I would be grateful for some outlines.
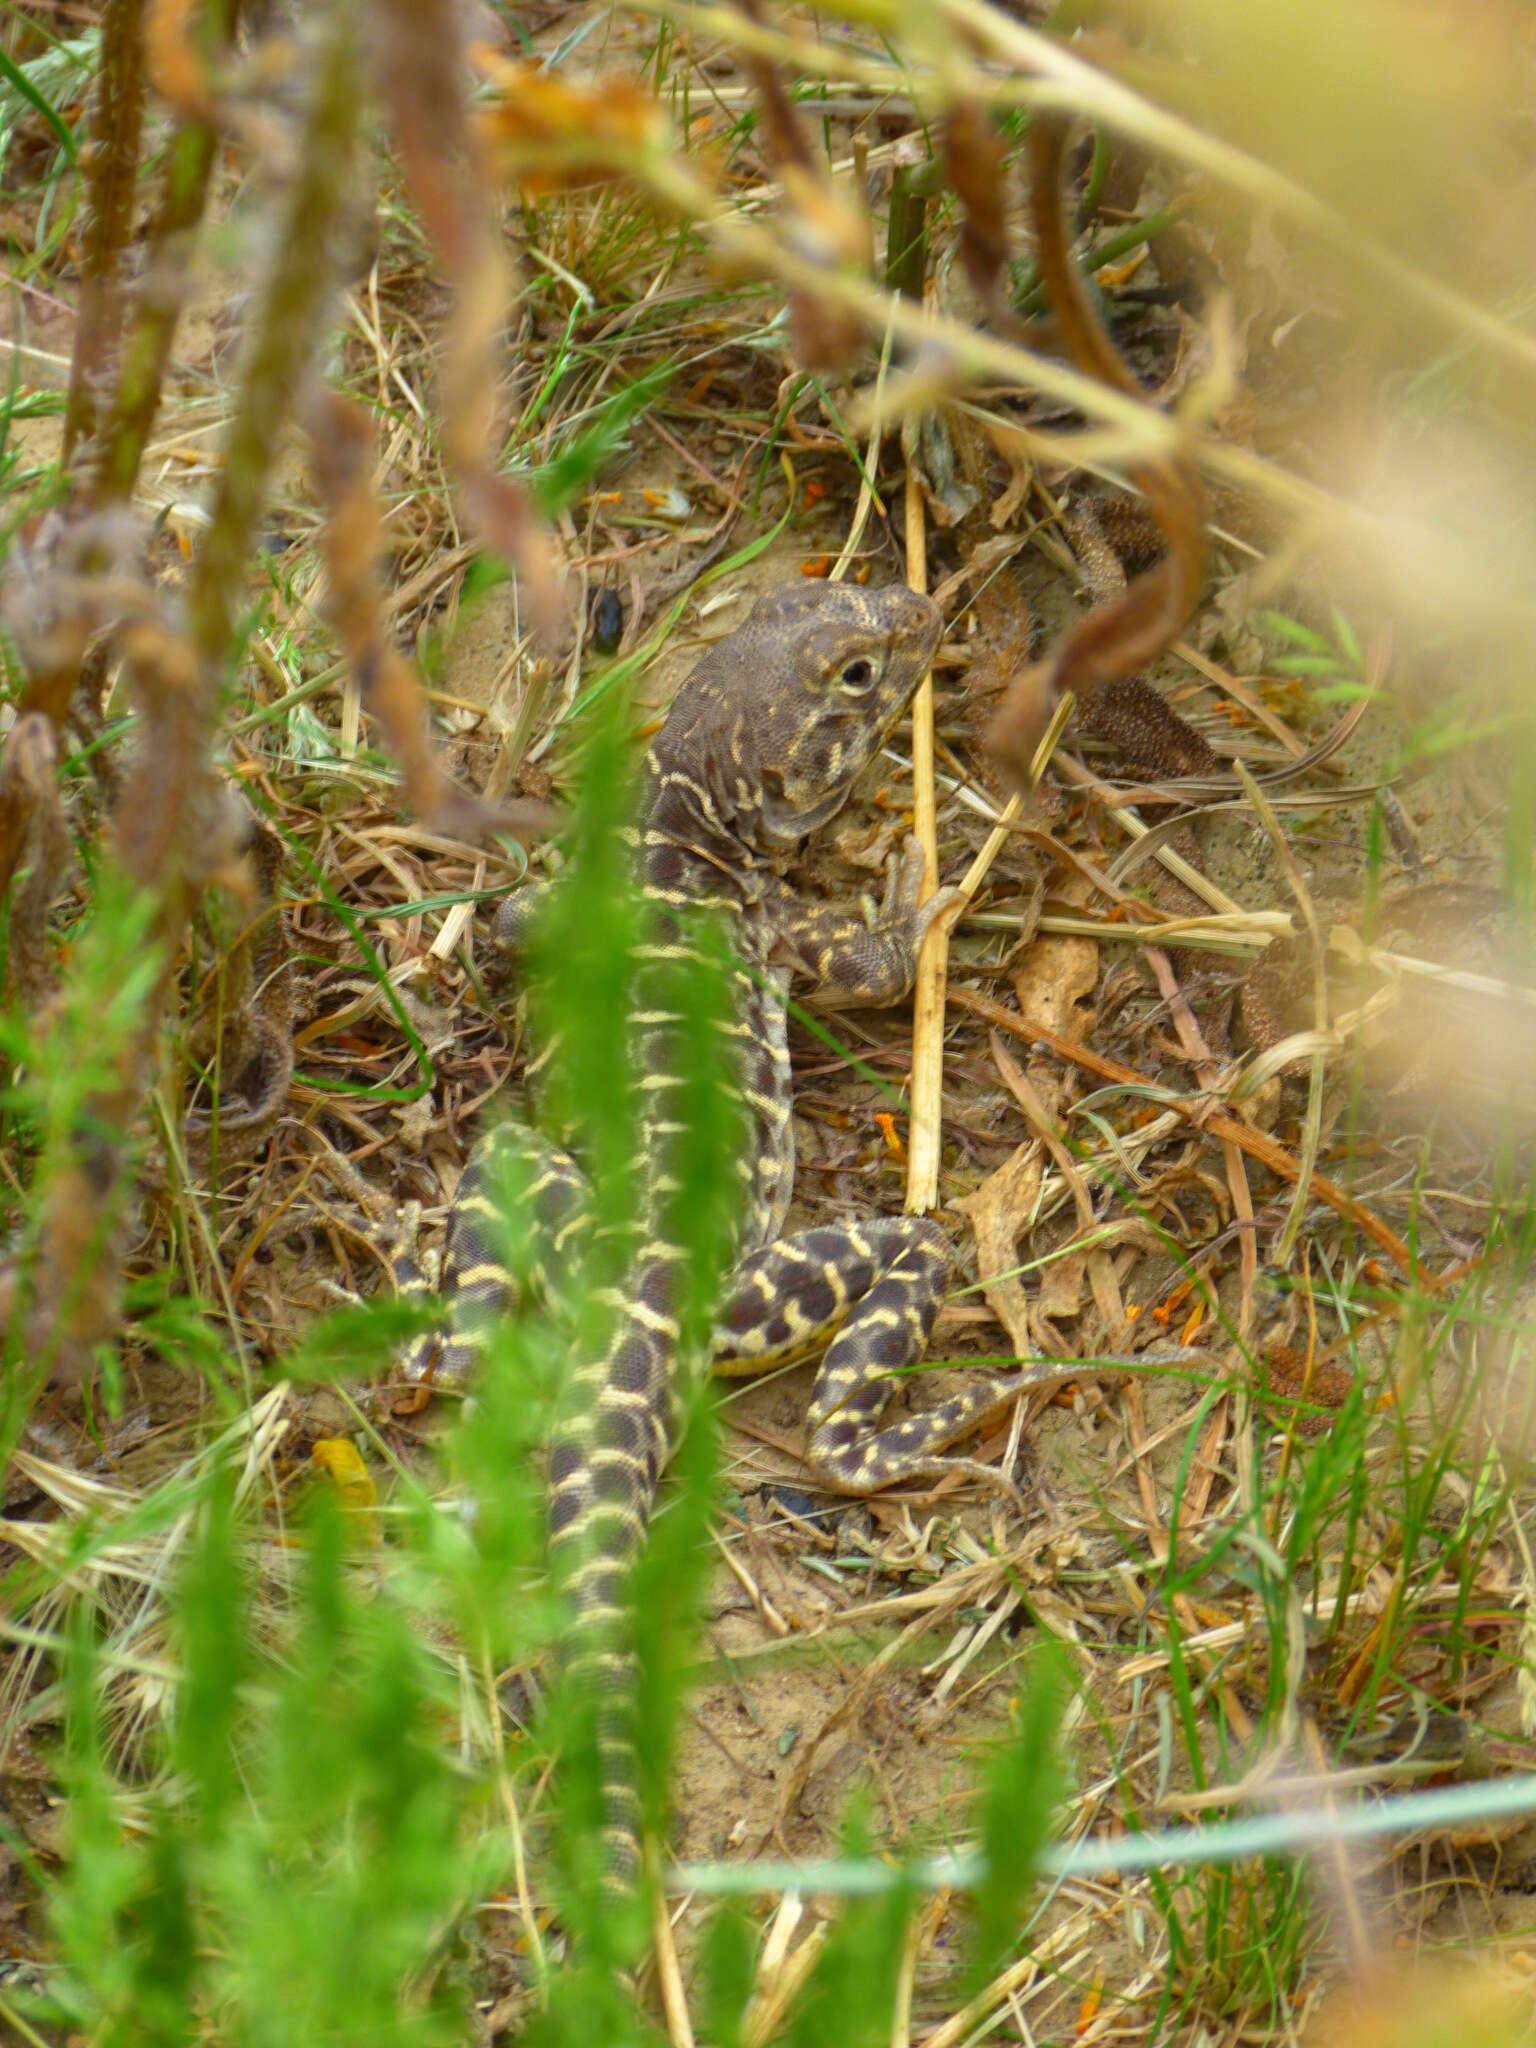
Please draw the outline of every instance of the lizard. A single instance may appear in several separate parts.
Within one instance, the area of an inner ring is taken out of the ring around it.
[[[573,1610],[566,1670],[590,1683],[598,1707],[607,1883],[630,1892],[639,1869],[640,1823],[629,1699],[635,1667],[625,1588],[695,1371],[757,1372],[825,1345],[807,1415],[805,1463],[827,1487],[853,1496],[956,1468],[1000,1480],[949,1447],[1035,1380],[1028,1374],[988,1378],[902,1420],[882,1421],[898,1376],[921,1360],[947,1283],[952,1257],[943,1229],[929,1217],[881,1215],[784,1233],[795,1173],[786,1002],[792,979],[808,981],[823,1002],[889,1005],[909,993],[923,936],[956,895],[943,889],[919,903],[923,861],[915,839],[894,859],[883,903],[858,908],[800,900],[785,877],[794,850],[837,813],[927,674],[942,632],[938,607],[901,583],[872,590],[806,581],[773,590],[693,668],[647,750],[640,821],[629,839],[656,935],[639,949],[628,1021],[634,1070],[647,1076],[641,1116],[642,1210],[605,1353],[578,1359],[548,1457],[547,1524],[551,1570]],[[730,955],[730,1087],[742,1118],[734,1249],[703,1358],[683,1356],[678,1315],[679,1272],[688,1255],[658,1228],[675,1163],[677,1075],[668,1071],[668,1023],[656,978],[695,911],[712,911],[727,927]],[[558,1260],[585,1228],[581,1168],[560,1146],[511,1121],[472,1153],[453,1203],[443,1252],[441,1294],[485,1314],[512,1304],[516,1286],[494,1255],[493,1147],[511,1147],[523,1158],[525,1195],[549,1252],[538,1277],[558,1288]],[[415,1339],[401,1358],[406,1379],[443,1385],[473,1374],[478,1335],[459,1321]],[[515,953],[530,922],[526,887],[502,902],[497,937]],[[412,1261],[399,1260],[397,1286],[426,1291]]]

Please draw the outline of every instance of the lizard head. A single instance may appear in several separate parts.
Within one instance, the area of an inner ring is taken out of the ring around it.
[[[931,600],[898,583],[873,591],[807,580],[765,594],[731,641],[739,643],[732,681],[755,735],[761,785],[761,826],[770,841],[791,843],[814,831],[841,807],[858,775],[878,753],[930,666],[941,633],[942,617]]]
[[[941,614],[929,599],[898,583],[873,592],[814,580],[788,584],[765,594],[740,626],[710,649],[682,686],[648,754],[652,815],[658,839],[682,843],[721,832],[740,843],[785,848],[815,831],[841,808],[856,778],[879,751],[930,666],[941,632]]]

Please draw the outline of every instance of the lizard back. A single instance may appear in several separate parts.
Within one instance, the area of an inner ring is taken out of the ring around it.
[[[635,855],[652,926],[636,960],[629,1024],[630,1056],[641,1086],[642,1201],[627,1277],[610,1302],[613,1331],[604,1355],[578,1361],[549,1464],[551,1563],[572,1604],[574,1628],[566,1668],[599,1699],[605,1833],[614,1881],[627,1887],[637,1865],[639,1820],[633,1756],[634,1653],[626,1584],[672,1444],[680,1394],[709,1358],[683,1356],[678,1297],[689,1252],[664,1227],[684,1128],[678,1114],[677,1018],[667,1005],[676,967],[697,946],[692,920],[709,913],[723,925],[731,959],[726,1074],[742,1118],[733,1242],[737,1255],[768,1245],[781,1231],[793,1189],[794,1157],[785,998],[794,971],[817,975],[832,950],[875,946],[867,916],[838,908],[805,914],[783,879],[787,857],[842,806],[857,776],[879,750],[930,664],[941,626],[935,606],[900,584],[874,592],[807,581],[772,592],[693,669],[649,749]]]

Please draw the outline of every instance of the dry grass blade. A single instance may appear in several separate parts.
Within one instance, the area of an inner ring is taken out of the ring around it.
[[[1245,791],[1269,837],[1300,912],[1310,948],[1312,968],[1313,1021],[1317,1033],[1326,1035],[1328,1016],[1327,984],[1322,931],[1312,898],[1270,803],[1241,760],[1235,764]],[[1321,1138],[1324,1063],[1320,1054],[1313,1054],[1308,1077],[1308,1103],[1300,1159],[1301,1172],[1275,1257],[1287,1264],[1302,1227],[1305,1208],[1305,1190],[1314,1167]]]
[[[1146,1081],[1131,1068],[1077,1045],[1037,1021],[1020,1018],[994,1002],[965,989],[952,989],[950,999],[1027,1043],[1040,1039],[1063,1057],[1105,1079],[1144,1089]],[[1301,1166],[1285,1148],[1223,1112],[1175,1100],[1168,1106],[1210,1135],[1233,1144],[1292,1184],[1301,1178]],[[1314,1171],[1307,1182],[1310,1192],[1341,1216],[1346,1216],[1405,1272],[1427,1286],[1434,1283],[1418,1267],[1407,1244],[1371,1213],[1323,1175]]]
[[[936,1204],[941,1138],[944,1008],[948,935],[942,916],[929,926],[920,955],[914,984],[909,1153],[905,1205],[908,1213],[925,1214]],[[934,715],[932,674],[920,683],[911,708],[914,799],[913,828],[924,858],[923,898],[930,897],[938,887],[934,768]],[[922,493],[916,470],[909,465],[905,494],[907,579],[911,587],[925,593],[928,586],[925,523]]]

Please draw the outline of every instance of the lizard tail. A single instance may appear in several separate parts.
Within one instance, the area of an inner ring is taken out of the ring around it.
[[[660,1474],[670,1456],[671,1366],[677,1335],[676,1323],[662,1306],[675,1260],[669,1255],[644,1266],[619,1301],[618,1323],[604,1356],[573,1375],[567,1419],[555,1436],[549,1469],[548,1520],[551,1573],[570,1606],[570,1632],[561,1657],[575,1712],[596,1752],[605,1889],[626,1896],[632,1894],[641,1868],[641,1816],[637,1745],[639,1668],[633,1598],[633,1568],[642,1546]]]

